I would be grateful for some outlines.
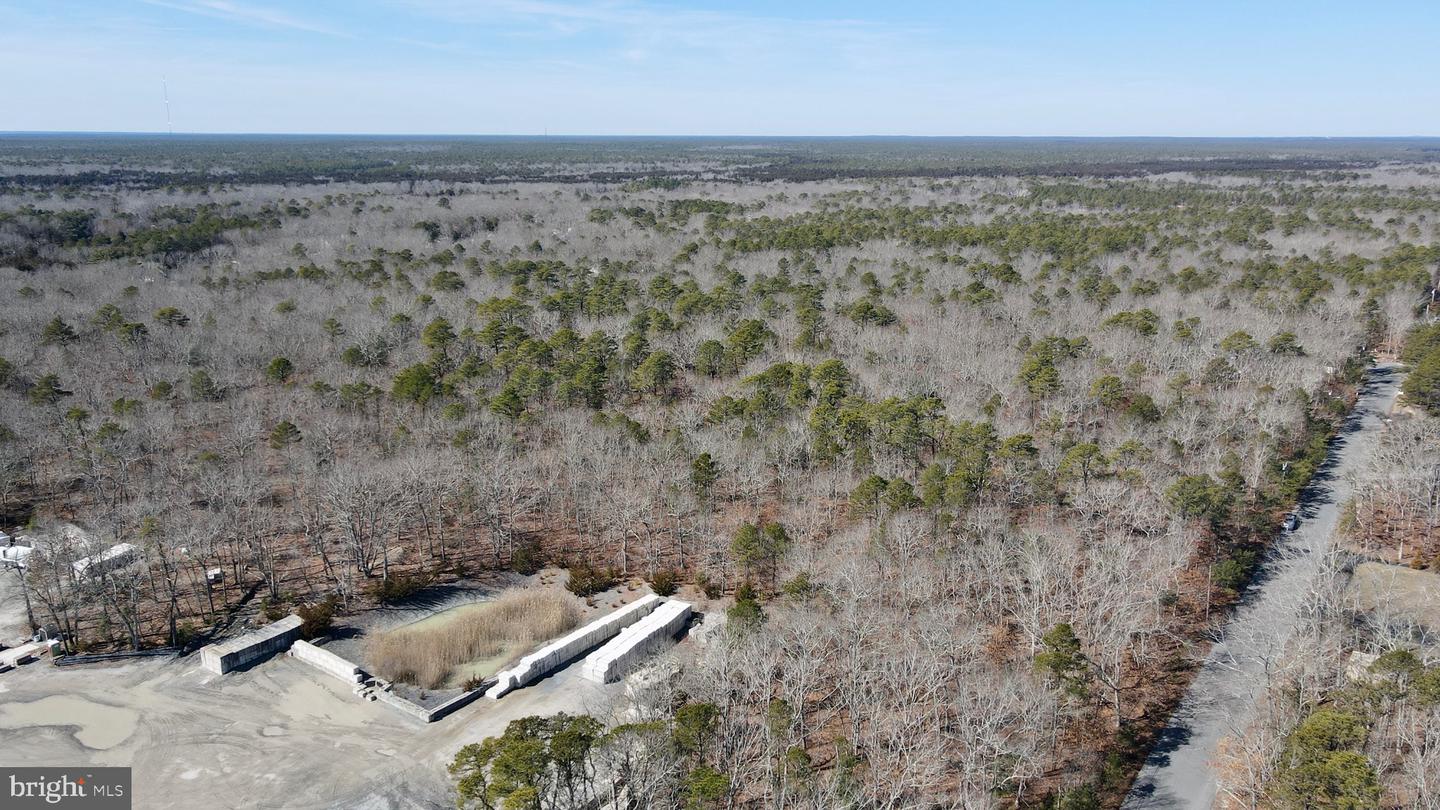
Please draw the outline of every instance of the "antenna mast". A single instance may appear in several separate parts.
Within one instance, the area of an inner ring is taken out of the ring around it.
[[[171,112],[170,103],[168,97],[168,81],[162,76],[162,88],[164,99],[167,123],[167,132],[173,136],[173,125],[171,117]]]

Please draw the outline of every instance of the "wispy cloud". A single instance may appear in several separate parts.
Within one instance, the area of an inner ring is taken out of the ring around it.
[[[549,0],[395,0],[414,13],[459,24],[495,28],[506,25],[505,35],[528,38],[600,35],[615,39],[621,44],[608,50],[633,63],[637,54],[654,57],[666,52],[682,59],[698,57],[753,65],[757,59],[767,60],[833,58],[856,64],[913,61],[918,57],[938,55],[944,45],[928,38],[925,27],[868,19],[826,17],[801,19],[769,14],[688,8],[624,0],[601,0],[592,3],[556,2]]]
[[[142,0],[147,4],[237,23],[275,29],[287,29],[340,37],[348,37],[351,35],[337,29],[303,19],[284,12],[256,5],[235,3],[228,0]]]

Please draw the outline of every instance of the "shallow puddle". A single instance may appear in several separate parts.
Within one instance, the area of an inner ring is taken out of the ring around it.
[[[399,628],[408,631],[427,631],[443,627],[466,615],[485,610],[492,604],[488,601],[479,601],[462,604],[442,610],[434,614],[403,625]]]
[[[73,727],[73,737],[82,745],[93,750],[104,750],[115,747],[132,736],[136,730],[139,714],[134,710],[109,706],[73,696],[52,696],[28,703],[7,703],[0,706],[0,728],[15,729],[42,727]]]

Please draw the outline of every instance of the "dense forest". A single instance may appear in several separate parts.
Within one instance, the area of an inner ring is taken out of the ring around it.
[[[219,184],[443,181],[447,182],[586,181],[625,182],[671,186],[678,180],[781,181],[870,178],[993,176],[1128,176],[1168,172],[1288,173],[1317,170],[1341,175],[1389,162],[1431,163],[1440,158],[1440,138],[1235,138],[931,137],[626,137],[225,135],[29,134],[0,134],[0,188],[82,190],[95,184],[136,188],[204,188]]]
[[[607,765],[646,785],[655,807],[1115,806],[1224,612],[1245,586],[1281,519],[1317,469],[1372,357],[1406,352],[1408,400],[1440,411],[1440,336],[1429,326],[1440,259],[1440,179],[1428,141],[1036,144],[631,142],[331,141],[5,137],[0,154],[0,525],[39,531],[72,521],[100,542],[141,546],[145,565],[78,579],[70,571],[95,545],[54,531],[58,551],[25,572],[37,622],[62,628],[72,651],[192,644],[248,606],[279,610],[325,602],[352,612],[473,571],[567,566],[576,589],[632,579],[695,588],[730,618],[643,722],[617,731],[641,753]],[[1405,562],[1440,569],[1440,545],[1426,541]]]

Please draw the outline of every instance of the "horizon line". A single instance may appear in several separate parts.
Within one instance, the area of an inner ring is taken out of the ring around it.
[[[1276,135],[1196,135],[1112,134],[1108,135],[1044,134],[962,134],[928,135],[871,133],[865,134],[775,134],[751,133],[713,134],[519,133],[361,132],[243,131],[77,130],[0,130],[0,137],[85,136],[151,136],[161,138],[198,136],[221,137],[346,137],[369,138],[449,138],[584,139],[797,139],[986,140],[1260,140],[1305,140],[1328,141],[1361,140],[1440,140],[1440,134],[1368,135],[1326,135],[1304,134]]]

